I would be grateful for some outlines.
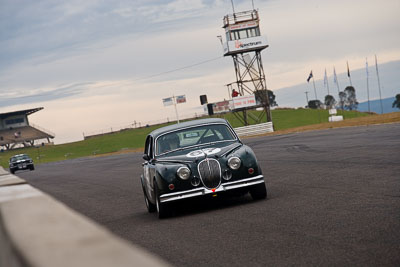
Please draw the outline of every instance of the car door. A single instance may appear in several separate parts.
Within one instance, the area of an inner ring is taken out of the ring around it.
[[[153,152],[153,139],[151,135],[150,135],[146,138],[144,155],[146,156],[147,154],[147,158],[143,164],[143,172],[144,184],[146,192],[147,195],[149,199],[153,201],[154,200],[153,193],[153,180],[152,178],[154,174],[154,168],[152,165],[152,161],[154,153]]]

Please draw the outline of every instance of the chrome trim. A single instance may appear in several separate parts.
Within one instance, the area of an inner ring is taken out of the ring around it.
[[[257,176],[253,177],[225,183],[221,183],[220,186],[213,191],[204,187],[183,191],[164,194],[159,196],[160,202],[164,202],[175,201],[192,197],[200,196],[222,192],[234,189],[243,188],[262,183],[264,182],[264,178],[262,174]]]
[[[174,160],[162,159],[160,160],[155,160],[156,163],[169,163],[184,164],[189,164],[194,162],[196,161],[192,161],[178,160]]]
[[[219,182],[217,186],[214,188],[218,188],[221,184],[222,172],[221,166],[218,160],[217,160],[213,158],[205,158],[205,159],[199,162],[197,166],[197,169],[200,177],[199,177],[201,181],[205,188],[210,188],[206,186],[204,181],[200,170],[200,166],[203,162],[207,162],[208,168],[211,174],[210,161],[215,161],[217,163],[219,170]]]

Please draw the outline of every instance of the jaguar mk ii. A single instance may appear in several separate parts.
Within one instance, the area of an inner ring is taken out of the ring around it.
[[[263,199],[267,197],[267,190],[260,166],[252,149],[243,144],[227,121],[222,119],[201,119],[168,126],[155,130],[147,136],[145,144],[143,171],[141,180],[146,207],[149,212],[157,212],[159,219],[170,215],[172,203],[190,198],[210,195],[214,196],[221,193],[230,192],[245,194],[249,192],[253,199]]]

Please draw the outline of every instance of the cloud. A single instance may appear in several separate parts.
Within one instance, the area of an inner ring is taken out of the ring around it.
[[[162,107],[161,98],[185,93],[189,102],[178,107],[182,113],[190,113],[199,107],[199,94],[207,94],[210,101],[219,101],[229,96],[225,85],[236,80],[231,57],[222,57],[222,50],[217,35],[225,35],[222,26],[222,16],[232,12],[231,2],[223,0],[141,0],[131,1],[127,0],[105,1],[96,0],[80,1],[76,0],[56,2],[50,0],[24,1],[0,0],[0,83],[2,87],[0,95],[0,107],[31,108],[33,104],[45,107],[45,111],[38,113],[37,118],[51,129],[64,135],[79,136],[81,131],[89,131],[135,120],[150,121],[174,116],[174,110]],[[267,37],[271,46],[262,52],[263,62],[268,87],[273,90],[303,83],[310,70],[314,71],[316,77],[322,73],[325,67],[329,70],[335,65],[338,73],[345,71],[345,61],[349,60],[352,69],[363,68],[366,58],[377,54],[382,63],[400,58],[400,20],[396,12],[400,7],[399,0],[386,0],[385,4],[372,0],[300,1],[290,0],[254,1],[261,15],[261,33]],[[252,1],[234,1],[236,11],[252,9]],[[74,118],[80,114],[71,110],[78,110],[86,120],[74,124]],[[285,101],[283,92],[277,103],[288,103],[293,100],[290,95]],[[218,57],[215,61],[187,68],[183,68]],[[145,107],[155,107],[150,113]],[[64,121],[64,127],[57,119]],[[180,71],[168,72],[175,69]]]
[[[0,94],[0,106],[4,107],[8,106],[24,104],[39,102],[53,101],[59,99],[66,98],[74,96],[78,96],[80,94],[85,91],[85,89],[92,83],[80,83],[57,88],[53,88],[46,90],[42,89],[36,90],[29,92],[25,92],[25,94],[20,96],[19,97],[18,92],[16,92],[5,94]]]

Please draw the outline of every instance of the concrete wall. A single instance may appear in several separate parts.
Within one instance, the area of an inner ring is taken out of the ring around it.
[[[0,167],[0,267],[19,267],[23,266],[38,267],[91,266],[95,267],[110,266],[168,266],[168,264],[155,256],[115,236],[106,229],[74,211],[46,194],[34,188],[18,177],[10,174]]]

